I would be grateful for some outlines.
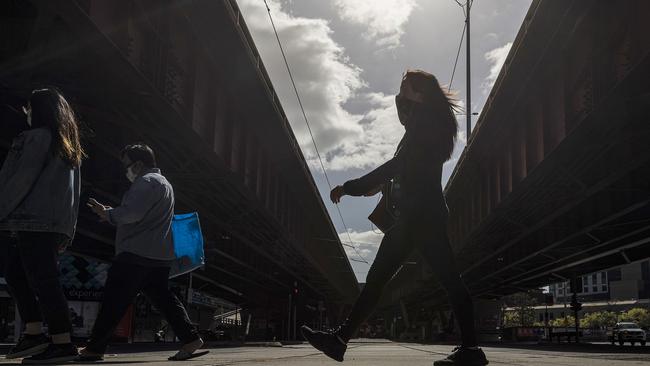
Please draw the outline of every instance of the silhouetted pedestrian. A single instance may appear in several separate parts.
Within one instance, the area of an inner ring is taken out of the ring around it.
[[[108,273],[102,304],[86,348],[81,351],[80,360],[101,360],[114,330],[137,294],[142,291],[163,314],[183,345],[176,355],[172,356],[171,360],[182,360],[194,357],[195,353],[203,344],[182,303],[170,290],[168,284],[169,271],[175,258],[171,225],[174,212],[174,195],[173,188],[157,167],[154,153],[149,146],[142,144],[127,145],[122,151],[121,158],[128,180],[132,183],[128,191],[124,195],[120,206],[114,208],[102,204],[91,198],[88,204],[101,220],[117,226],[116,243],[116,257]]]
[[[52,88],[33,90],[28,103],[24,108],[29,129],[18,136],[14,141],[0,173],[0,230],[11,232],[11,241],[2,245],[5,263],[5,275],[9,290],[26,325],[24,333],[8,354],[7,358],[31,357],[24,359],[22,363],[48,363],[68,361],[77,357],[77,350],[70,342],[71,325],[68,306],[59,278],[58,255],[73,239],[77,220],[80,191],[80,167],[84,152],[80,143],[77,120],[71,107],[61,93]],[[51,340],[43,334],[42,323],[43,318],[47,323]]]
[[[344,195],[359,196],[375,195],[383,186],[385,196],[390,196],[385,206],[378,209],[388,211],[383,216],[394,219],[384,220],[383,227],[385,234],[373,263],[368,273],[365,285],[346,320],[336,330],[329,332],[312,331],[308,326],[302,326],[302,333],[312,345],[337,361],[342,361],[349,340],[359,327],[371,314],[378,302],[384,287],[414,250],[419,250],[448,294],[449,300],[461,330],[462,344],[443,360],[437,361],[433,365],[486,365],[488,362],[482,350],[478,347],[475,329],[472,299],[460,276],[448,238],[447,227],[448,210],[441,186],[442,166],[451,157],[458,128],[454,112],[457,106],[442,89],[433,75],[419,70],[408,70],[404,75],[396,101],[399,120],[405,127],[406,131],[393,158],[365,176],[348,182],[331,190],[331,201],[337,204]]]

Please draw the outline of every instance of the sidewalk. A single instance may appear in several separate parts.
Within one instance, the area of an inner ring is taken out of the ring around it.
[[[532,345],[517,347],[509,345],[483,347],[492,365],[591,366],[647,366],[650,362],[649,347],[631,347],[615,353],[616,349],[605,345],[594,345],[586,347],[548,347]],[[187,365],[215,365],[260,366],[264,365],[279,366],[315,366],[342,365],[324,356],[305,343],[278,347],[245,346],[233,347],[209,348],[210,354],[193,360],[178,363]],[[375,342],[356,341],[350,344],[343,365],[359,366],[431,366],[433,360],[443,358],[453,347],[446,345],[427,345],[411,343]],[[147,345],[137,344],[113,347],[102,364],[130,364],[145,363],[149,365],[170,365],[166,358],[174,353],[175,348],[173,344],[151,344]],[[0,365],[16,365],[15,361],[0,359]]]

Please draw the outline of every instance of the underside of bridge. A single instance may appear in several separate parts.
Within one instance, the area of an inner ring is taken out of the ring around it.
[[[532,4],[465,149],[445,190],[450,212],[450,235],[465,281],[475,297],[494,298],[650,257],[650,87],[650,3],[643,1],[536,1]],[[411,308],[445,304],[445,294],[426,270],[404,268],[388,294],[391,304],[400,298]]]
[[[84,126],[84,140],[89,157],[82,165],[82,201],[90,197],[115,205],[128,187],[118,156],[122,145],[141,140],[154,148],[160,167],[175,188],[177,212],[199,211],[206,244],[206,267],[194,274],[194,286],[252,311],[263,308],[266,317],[284,322],[291,301],[322,309],[318,302],[326,303],[331,317],[338,315],[335,310],[355,299],[359,286],[322,201],[235,1],[148,1],[71,0],[65,1],[7,1],[0,11],[0,100],[2,115],[1,155],[5,155],[12,137],[26,127],[19,111],[34,86],[53,85],[61,89],[74,105]],[[82,206],[76,238],[70,250],[78,255],[105,260],[112,258],[114,230]],[[298,319],[311,319],[315,314],[298,314]]]

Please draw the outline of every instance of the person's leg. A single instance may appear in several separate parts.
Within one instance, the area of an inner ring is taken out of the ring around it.
[[[8,289],[16,304],[22,320],[26,323],[26,334],[42,334],[42,319],[37,298],[30,285],[27,276],[23,267],[17,244],[17,239],[13,237],[10,242],[4,243],[0,247],[2,250],[2,255],[5,261],[5,277]]]
[[[170,360],[183,360],[198,355],[193,353],[203,346],[204,342],[199,336],[196,328],[192,323],[183,304],[169,288],[169,267],[157,267],[150,270],[144,286],[143,291],[153,304],[163,315],[173,330],[175,334],[181,341],[183,345],[176,355],[170,357]]]
[[[403,225],[396,225],[392,230],[385,234],[373,263],[370,268],[366,278],[366,282],[360,294],[356,300],[348,317],[341,328],[340,336],[346,343],[350,339],[360,326],[372,313],[380,299],[385,286],[401,267],[402,264],[413,251],[413,247],[411,242],[407,241]]]
[[[199,338],[196,328],[191,322],[183,304],[169,288],[169,278],[168,280],[169,271],[168,267],[151,268],[151,269],[144,285],[142,291],[163,315],[174,331],[176,335],[184,344],[192,342]]]
[[[114,262],[108,272],[101,306],[90,336],[88,343],[85,349],[85,353],[91,353],[99,355],[103,355],[115,329],[126,312],[129,306],[142,287],[144,277],[146,276],[148,269],[145,267],[119,262]]]
[[[58,248],[62,239],[62,234],[42,232],[19,232],[18,248],[21,261],[29,282],[37,297],[40,310],[48,325],[49,332],[53,339],[53,343],[70,343],[70,333],[72,328],[70,320],[68,303],[59,279],[60,273],[58,266]]]
[[[423,220],[414,225],[409,232],[412,240],[418,243],[418,249],[431,268],[436,277],[448,294],[450,304],[461,333],[461,347],[456,348],[453,353],[444,359],[434,362],[434,366],[451,365],[465,365],[469,366],[480,365],[486,365],[488,362],[483,352],[478,346],[474,320],[474,311],[472,298],[460,275],[456,262],[455,257],[448,238],[446,218],[438,218],[432,215],[431,220]]]
[[[14,347],[10,350],[6,356],[9,359],[24,357],[40,353],[47,348],[50,341],[43,333],[42,319],[37,299],[30,285],[22,263],[17,245],[17,238],[10,238],[7,242],[0,245],[1,254],[5,262],[5,278],[9,292],[15,301],[22,320],[25,322],[25,331]]]
[[[397,225],[392,230],[385,234],[375,259],[368,273],[364,287],[356,301],[346,321],[335,332],[322,332],[314,331],[307,326],[303,325],[300,330],[310,344],[331,358],[340,362],[343,361],[343,356],[347,348],[347,343],[358,328],[371,314],[378,302],[385,286],[401,266],[403,262],[412,252],[412,243],[404,240],[405,236],[403,225]]]
[[[50,363],[67,362],[78,356],[77,348],[71,343],[71,325],[68,304],[59,279],[60,275],[58,264],[58,252],[60,244],[67,239],[62,234],[45,232],[20,232],[18,244],[19,254],[29,282],[37,297],[41,312],[47,323],[52,343],[42,352],[27,358],[23,359],[23,363]]]
[[[434,274],[448,294],[449,302],[460,329],[463,346],[474,347],[478,344],[475,330],[473,302],[469,292],[462,279],[456,265],[456,261],[448,238],[446,222],[442,221],[422,227],[412,229],[413,240],[417,241],[420,253],[429,264]]]

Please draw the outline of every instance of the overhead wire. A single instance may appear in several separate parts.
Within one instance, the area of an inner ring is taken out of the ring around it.
[[[448,91],[450,93],[453,82],[457,65],[465,34],[467,28],[468,18],[466,10],[466,6],[471,9],[473,2],[473,0],[468,0],[464,3],[462,3],[458,0],[453,1],[463,10],[463,14],[465,18],[463,28],[461,34],[456,56],[455,59],[451,77],[448,86]],[[462,115],[462,113],[457,113],[457,115]]]
[[[462,47],[464,37],[467,25],[465,21],[465,23],[463,27],[457,52],[450,81],[448,85],[448,92],[450,92],[454,78],[455,73],[457,66],[458,61],[460,52]]]
[[[266,0],[263,1],[266,7],[273,30],[281,52],[288,74],[298,102],[301,111],[308,130],[318,159],[330,191],[333,189],[333,188],[326,170],[315,140],[308,118],[305,111],[298,91],[285,53],[274,22],[271,14],[271,10]],[[342,245],[352,248],[356,254],[361,260],[357,260],[352,258],[348,258],[353,261],[364,263],[370,266],[370,263],[360,254],[353,241],[338,204],[335,204],[336,209],[346,232],[348,240],[351,244],[342,243]]]

